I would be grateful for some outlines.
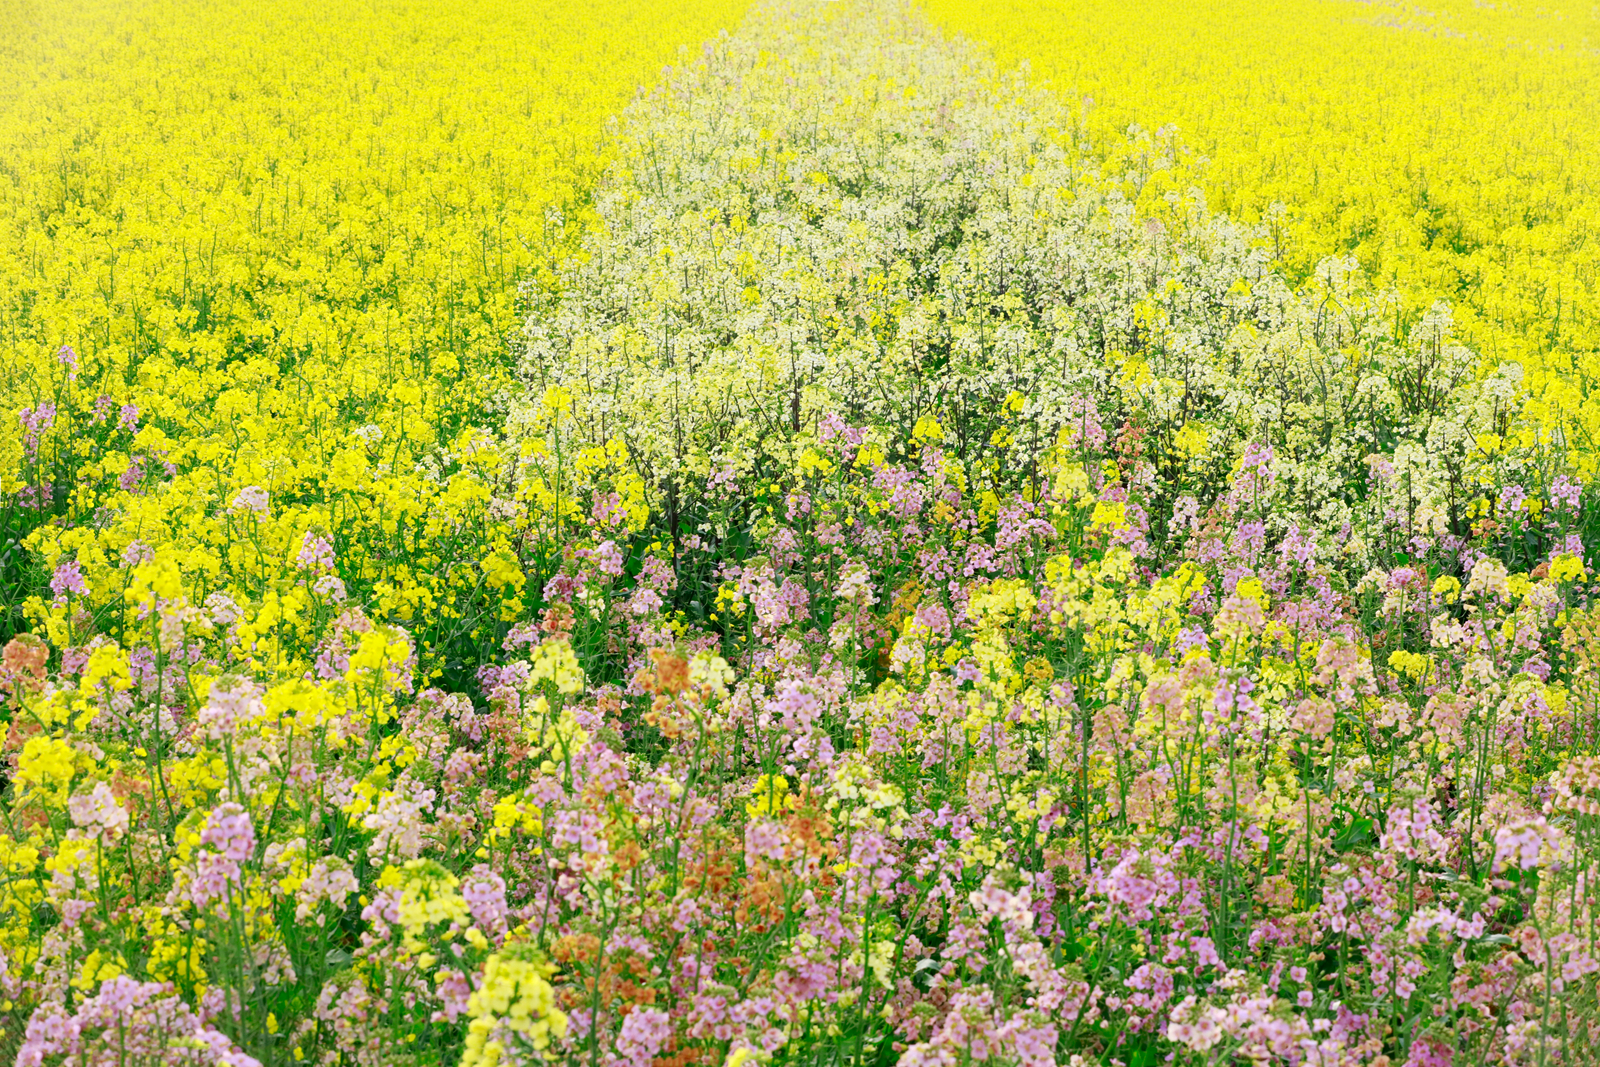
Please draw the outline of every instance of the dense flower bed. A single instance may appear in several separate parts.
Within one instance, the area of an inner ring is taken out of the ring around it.
[[[399,364],[377,419],[343,385],[326,387],[324,422],[290,423],[291,372],[260,367],[265,409],[229,385],[230,420],[118,466],[152,437],[148,399],[103,393],[104,357],[65,349],[46,366],[59,393],[24,407],[19,435],[37,590],[0,662],[5,792],[0,807],[0,1052],[22,1064],[576,1064],[611,1067],[1238,1062],[1331,1065],[1584,1063],[1600,1016],[1600,605],[1592,576],[1595,504],[1581,467],[1525,416],[1519,366],[1480,371],[1442,304],[1408,326],[1403,301],[1336,257],[1294,287],[1277,270],[1268,230],[1218,216],[1169,187],[1182,162],[1146,136],[1094,141],[1057,104],[891,1],[767,3],[673,70],[625,112],[575,254],[529,284],[513,372],[462,369],[471,391]]]
[[[1274,254],[1291,277],[1308,278],[1325,256],[1352,254],[1371,275],[1402,293],[1402,315],[1419,318],[1441,297],[1453,302],[1465,342],[1489,363],[1516,360],[1528,369],[1536,421],[1548,432],[1562,433],[1587,475],[1600,459],[1594,447],[1600,411],[1592,397],[1600,348],[1600,276],[1591,235],[1600,224],[1600,128],[1591,117],[1600,89],[1600,10],[1517,3],[1422,5],[1396,0],[1289,0],[1273,4],[1156,2],[1131,6],[1111,0],[926,0],[924,6],[942,29],[983,40],[1009,65],[1021,62],[1060,93],[1097,140],[1118,139],[1134,122],[1162,135],[1181,162],[1171,175],[1138,191],[1149,201],[1199,186],[1214,209],[1268,222]]]
[[[1153,463],[1142,505],[1156,557],[1171,556],[1173,510],[1186,492],[1209,507],[1233,464],[1254,443],[1272,443],[1285,487],[1265,521],[1276,538],[1292,525],[1357,531],[1343,546],[1350,567],[1382,562],[1408,537],[1463,539],[1483,519],[1529,531],[1528,567],[1550,546],[1519,500],[1580,469],[1534,417],[1523,415],[1523,368],[1507,362],[1482,375],[1442,302],[1408,327],[1397,294],[1370,286],[1352,258],[1326,259],[1294,290],[1274,269],[1270,231],[1207,213],[1193,195],[1148,195],[1173,183],[1181,165],[1147,137],[1090,146],[1052,98],[998,77],[979,51],[943,41],[919,24],[879,27],[844,8],[811,25],[780,18],[755,24],[632,109],[616,166],[595,194],[601,225],[553,291],[532,287],[520,369],[530,387],[511,420],[536,445],[544,390],[559,386],[575,399],[568,447],[627,449],[651,503],[675,530],[747,495],[725,486],[803,471],[822,416],[829,413],[911,439],[925,415],[941,420],[942,438],[966,460],[1013,473],[1028,470],[1063,425],[1090,439],[1132,420]],[[1393,499],[1363,492],[1372,455],[1383,455],[1406,494],[1404,530],[1394,530]],[[542,444],[524,459],[547,493],[550,451]]]
[[[0,439],[0,633],[43,626],[26,605],[64,556],[77,559],[86,588],[76,605],[94,614],[122,597],[121,559],[134,540],[172,556],[198,604],[215,589],[244,589],[285,577],[287,545],[311,528],[335,541],[350,594],[417,629],[426,646],[473,658],[472,619],[499,616],[519,594],[506,581],[506,526],[484,509],[488,479],[471,457],[507,384],[505,335],[519,319],[515,283],[548,271],[590,219],[585,196],[606,159],[603,125],[665,63],[740,15],[742,3],[611,3],[604,17],[565,1],[391,4],[86,2],[0,6],[0,403],[11,422]],[[255,485],[281,505],[242,556],[220,519],[237,493]]]

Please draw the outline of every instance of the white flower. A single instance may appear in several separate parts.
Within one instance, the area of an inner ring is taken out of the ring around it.
[[[266,515],[269,510],[269,497],[266,491],[258,486],[251,485],[243,488],[238,492],[231,503],[230,508],[235,511],[250,511],[262,516]]]

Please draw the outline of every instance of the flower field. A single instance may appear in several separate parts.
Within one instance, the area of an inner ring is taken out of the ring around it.
[[[0,389],[13,422],[0,441],[0,1060],[23,1065],[571,1065],[653,1067],[1279,1063],[1290,1065],[1588,1064],[1600,1059],[1600,626],[1595,434],[1594,13],[1445,12],[1303,0],[1268,7],[793,0],[695,4],[441,3],[0,3]]]
[[[1288,276],[1302,280],[1327,255],[1354,255],[1371,277],[1400,292],[1404,314],[1416,317],[1441,298],[1451,301],[1461,336],[1487,366],[1518,361],[1529,373],[1535,423],[1581,447],[1580,467],[1591,471],[1600,415],[1589,395],[1600,368],[1600,256],[1590,235],[1600,228],[1600,125],[1592,120],[1600,82],[1600,11],[1592,6],[1562,10],[1523,4],[1479,3],[1438,10],[1393,0],[1201,5],[1162,1],[1137,5],[1055,0],[928,0],[927,8],[943,27],[989,41],[1005,62],[1023,61],[1070,96],[1076,118],[1099,140],[1116,139],[1132,122],[1170,138],[1180,162],[1166,178],[1139,190],[1151,201],[1199,185],[1212,208],[1265,222]]]

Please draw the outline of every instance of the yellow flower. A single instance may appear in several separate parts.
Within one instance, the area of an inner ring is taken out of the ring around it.
[[[102,983],[125,973],[126,965],[120,956],[103,952],[99,948],[90,952],[83,962],[77,975],[69,984],[84,992],[94,991]]]
[[[71,743],[63,739],[44,737],[32,737],[24,744],[17,763],[16,782],[21,786],[30,787],[51,797],[58,803],[64,803],[76,770],[77,754]]]
[[[1095,504],[1090,521],[1091,526],[1096,528],[1114,530],[1123,528],[1126,523],[1126,504],[1122,502],[1114,502],[1100,501]]]
[[[1235,595],[1256,601],[1264,610],[1270,607],[1269,597],[1260,578],[1252,575],[1240,579],[1236,585],[1235,590]]]
[[[1398,673],[1409,677],[1418,684],[1425,684],[1432,668],[1432,660],[1430,656],[1405,650],[1396,650],[1388,657],[1388,665]]]
[[[573,400],[571,392],[563,386],[553,385],[547,388],[543,394],[542,403],[546,410],[553,414],[558,415],[571,411]]]
[[[912,437],[913,443],[921,443],[943,439],[944,430],[938,420],[931,414],[924,414],[917,421],[913,430]]]
[[[542,1056],[553,1038],[566,1034],[567,1016],[555,1006],[554,991],[548,980],[554,970],[527,947],[518,945],[489,957],[485,964],[481,983],[467,1002],[468,1030],[460,1067],[493,1067],[512,1058],[508,1044],[520,1046],[519,1052]]]
[[[1569,554],[1564,554],[1557,557],[1551,562],[1548,573],[1551,579],[1558,582],[1567,582],[1580,580],[1585,577],[1586,572],[1582,563],[1576,556]]]
[[[540,807],[512,796],[497,800],[493,810],[493,824],[489,836],[492,843],[507,839],[514,832],[520,832],[527,835],[536,836],[543,832]]]
[[[789,784],[784,776],[762,774],[751,791],[752,800],[745,805],[746,813],[752,817],[772,816],[787,808],[792,808],[796,802],[789,794]]]
[[[584,675],[574,651],[566,638],[558,637],[545,640],[534,650],[528,684],[532,687],[548,680],[560,694],[570,696],[581,692],[584,686]]]
[[[412,859],[401,868],[389,866],[381,873],[377,884],[382,888],[401,888],[398,908],[400,923],[408,935],[414,938],[431,926],[441,926],[453,923],[464,925],[470,922],[470,912],[465,900],[457,890],[460,881],[434,860]]]
[[[1204,454],[1208,438],[1207,430],[1202,426],[1193,422],[1186,422],[1174,437],[1174,446],[1179,453],[1187,458],[1194,458]]]
[[[825,476],[833,471],[835,466],[830,460],[820,454],[813,448],[807,447],[802,453],[797,464],[802,476],[814,473]]]

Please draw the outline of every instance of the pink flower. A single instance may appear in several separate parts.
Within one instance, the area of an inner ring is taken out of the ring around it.
[[[649,1007],[636,1007],[625,1016],[617,1038],[617,1059],[613,1062],[631,1067],[650,1067],[654,1058],[665,1044],[671,1032],[670,1018],[665,1011]]]
[[[774,821],[766,819],[756,819],[747,825],[745,832],[745,860],[748,868],[755,868],[762,859],[781,862],[785,856],[787,837],[782,826]]]
[[[506,898],[506,881],[487,866],[480,864],[463,880],[461,891],[476,924],[487,930],[497,930],[503,926],[509,911]]]
[[[239,723],[249,721],[265,713],[264,689],[249,679],[233,676],[224,676],[213,683],[205,704],[198,713],[197,721],[212,740],[220,740],[233,735]]]
[[[418,856],[423,847],[422,831],[427,827],[421,815],[431,807],[435,794],[432,790],[422,789],[409,798],[386,792],[379,800],[378,808],[363,817],[362,824],[364,828],[375,832],[375,839],[368,848],[368,855],[375,859],[382,859],[393,853],[408,859]]]
[[[56,565],[49,587],[58,599],[64,599],[69,595],[83,596],[87,591],[80,564],[73,558]]]
[[[345,860],[335,856],[321,858],[314,864],[296,892],[296,920],[302,922],[313,920],[320,926],[325,925],[327,916],[318,912],[318,907],[324,900],[337,911],[342,910],[348,897],[359,890],[359,885]]]
[[[335,566],[335,553],[332,544],[325,538],[307,531],[302,537],[301,546],[295,560],[295,564],[300,570],[320,574],[330,572]]]
[[[126,975],[104,981],[97,994],[83,1001],[75,1015],[57,1003],[41,1004],[29,1021],[15,1062],[18,1067],[41,1067],[48,1062],[88,1065],[145,1063],[187,1067],[261,1067],[260,1062],[239,1050],[229,1038],[208,1025],[174,994],[172,986],[160,983],[141,983]]]
[[[465,974],[452,968],[441,968],[435,976],[436,993],[443,1006],[442,1010],[434,1015],[433,1021],[453,1023],[468,1010],[469,1002],[472,992],[472,984]]]
[[[623,554],[613,540],[606,540],[592,549],[585,551],[600,572],[613,577],[619,576],[623,573],[624,563]]]
[[[22,409],[18,416],[24,431],[24,451],[26,459],[30,461],[37,460],[40,442],[45,431],[53,426],[57,411],[56,404],[52,401],[42,401],[35,407]]]
[[[118,479],[119,488],[126,492],[135,492],[143,481],[145,476],[145,462],[144,457],[135,455],[130,460],[128,465]]]
[[[1439,863],[1443,861],[1449,843],[1441,831],[1441,823],[1431,803],[1421,797],[1409,805],[1389,808],[1386,830],[1379,840],[1382,848],[1395,850],[1409,860],[1425,863]]]
[[[224,857],[235,862],[245,862],[253,857],[256,841],[253,824],[247,811],[238,803],[226,802],[213,809],[201,833],[201,843],[211,847]]]
[[[90,836],[109,841],[116,841],[129,827],[129,816],[105,782],[98,782],[90,793],[74,795],[68,802],[69,813],[75,825],[89,832]]]
[[[1513,865],[1523,870],[1530,870],[1550,862],[1561,850],[1561,837],[1542,815],[1509,823],[1495,831],[1495,853],[1493,869],[1497,872]]]

